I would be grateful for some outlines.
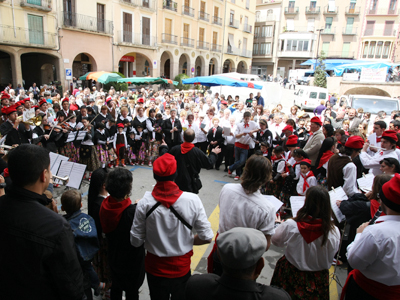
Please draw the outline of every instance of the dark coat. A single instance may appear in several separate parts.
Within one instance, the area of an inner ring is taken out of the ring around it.
[[[176,118],[174,124],[174,128],[175,126],[178,130],[174,132],[174,137],[172,140],[172,134],[170,131],[173,129],[171,119],[164,120],[163,124],[162,125],[162,129],[165,136],[165,138],[164,139],[168,146],[172,148],[174,146],[181,144],[181,136],[182,128],[180,120]]]
[[[21,145],[21,144],[25,143],[29,143],[29,139],[33,138],[32,137],[32,130],[28,131],[25,129],[25,125],[21,123],[19,125],[18,130],[14,128],[12,124],[10,122],[6,121],[0,125],[0,132],[3,137],[7,135],[5,142],[5,144],[11,146],[15,144]]]
[[[217,141],[217,144],[213,145],[210,144],[210,148],[212,149],[217,147],[218,145],[221,149],[224,145],[224,140],[223,133],[222,135],[223,129],[222,128],[218,126],[214,137],[213,131],[214,127],[208,130],[207,139],[209,143],[212,142]]]

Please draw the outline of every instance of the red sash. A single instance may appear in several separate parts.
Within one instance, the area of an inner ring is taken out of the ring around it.
[[[119,159],[123,159],[123,157],[120,157],[120,149],[126,146],[125,145],[124,142],[122,145],[122,143],[120,144],[116,144],[116,154]]]
[[[344,300],[348,283],[351,276],[352,276],[357,285],[362,289],[373,297],[379,300],[396,300],[400,299],[400,285],[392,286],[388,286],[373,280],[365,277],[359,270],[355,269],[350,272],[348,276],[344,287],[343,288],[340,300]]]
[[[191,260],[191,256],[193,256],[193,249],[187,253],[181,256],[169,257],[160,257],[149,252],[148,251],[145,260],[145,270],[154,276],[170,278],[177,278],[185,276],[190,270]]]
[[[240,143],[239,142],[235,142],[235,147],[236,147],[247,150],[249,149],[249,145]]]

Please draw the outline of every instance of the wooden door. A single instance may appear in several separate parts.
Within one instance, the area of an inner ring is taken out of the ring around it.
[[[97,3],[97,30],[101,32],[104,32],[105,30],[105,5]]]
[[[146,17],[142,17],[142,44],[145,45],[150,45],[151,40],[150,39],[150,18]]]
[[[172,19],[165,19],[165,33],[170,36],[172,31]]]
[[[212,49],[213,51],[217,51],[217,46],[218,36],[218,32],[213,32],[213,37],[212,42],[213,46],[212,44]]]
[[[132,43],[132,14],[126,13],[124,11],[123,16],[123,42]]]
[[[183,32],[183,36],[187,43],[187,39],[189,38],[189,24],[184,24]]]
[[[200,11],[203,12],[207,11],[206,10],[206,2],[202,1],[201,2]]]
[[[214,15],[215,17],[219,17],[219,7],[215,6],[214,9]]]

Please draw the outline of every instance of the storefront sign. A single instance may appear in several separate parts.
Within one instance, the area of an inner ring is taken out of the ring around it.
[[[135,60],[136,59],[132,56],[123,56],[120,60],[120,61],[129,62],[134,62]]]

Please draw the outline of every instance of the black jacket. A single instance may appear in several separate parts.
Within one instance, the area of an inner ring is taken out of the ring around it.
[[[25,125],[21,123],[19,125],[18,130],[14,128],[12,124],[10,122],[6,121],[0,125],[0,132],[2,136],[8,135],[6,137],[5,144],[11,146],[15,144],[21,145],[21,144],[25,143],[29,143],[29,139],[33,138],[32,137],[32,130],[28,131],[25,129]]]
[[[68,300],[81,299],[84,293],[83,286],[83,277],[76,251],[73,233],[69,224],[64,218],[43,205],[47,202],[46,197],[12,185],[7,191],[6,195],[0,198],[0,238],[1,242],[0,253],[0,285],[2,299],[35,299],[46,300],[63,299]]]
[[[174,124],[174,128],[175,126],[178,130],[174,132],[174,137],[172,140],[172,133],[170,132],[172,129],[172,123],[170,118],[165,120],[164,121],[162,125],[162,129],[165,136],[164,140],[169,145],[167,146],[172,147],[180,144],[181,142],[181,136],[182,128],[180,120],[176,118]]]
[[[214,137],[213,131],[214,127],[208,130],[207,139],[209,143],[213,141],[217,141],[217,144],[213,145],[210,144],[210,148],[212,149],[217,147],[217,146],[221,148],[224,146],[224,140],[223,133],[222,135],[223,129],[222,128],[218,126]]]

